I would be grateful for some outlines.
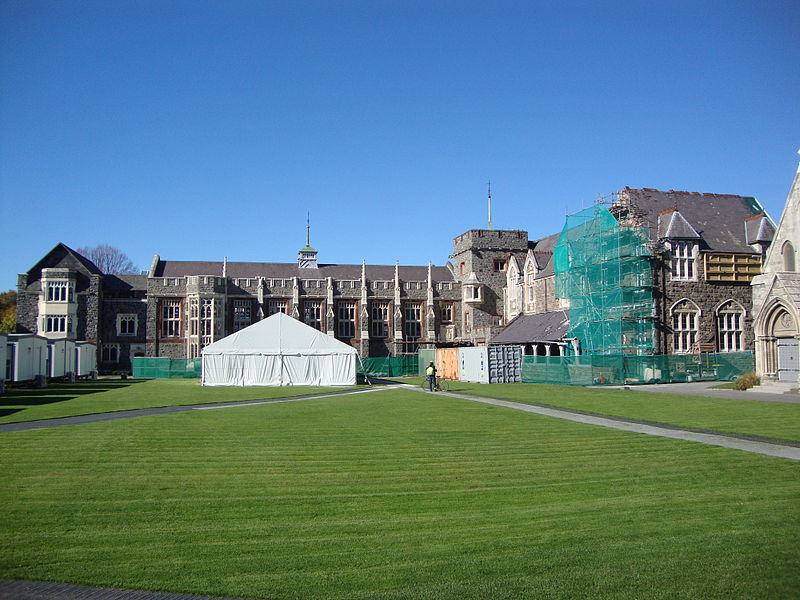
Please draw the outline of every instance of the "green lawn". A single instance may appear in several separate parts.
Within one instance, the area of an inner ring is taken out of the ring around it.
[[[592,389],[575,386],[564,386],[548,384],[495,384],[489,385],[456,381],[449,382],[451,391],[475,395],[584,411],[598,414],[707,430],[767,437],[778,439],[800,441],[800,404],[677,395],[632,390],[610,389]],[[401,381],[413,384],[421,382],[422,378],[409,378]]]
[[[202,387],[197,379],[115,380],[104,379],[72,384],[51,384],[45,388],[7,388],[5,394],[0,395],[0,423],[17,422],[143,408],[234,401],[245,401],[339,391],[347,388],[313,387],[306,386],[288,387]]]
[[[3,485],[0,489],[0,576],[224,596],[287,599],[594,599],[797,598],[800,594],[800,463],[716,447],[604,429],[446,397],[388,389],[373,394],[175,414],[0,435]]]

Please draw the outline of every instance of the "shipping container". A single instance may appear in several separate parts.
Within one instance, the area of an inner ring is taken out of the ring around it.
[[[489,358],[489,383],[517,383],[522,381],[522,346],[516,345],[498,345],[496,346],[489,346],[488,352]]]
[[[460,379],[459,364],[459,348],[441,348],[436,350],[436,360],[437,376],[445,379],[456,380]]]
[[[458,349],[459,363],[459,380],[464,381],[483,383],[489,383],[488,352],[487,347],[466,347]]]

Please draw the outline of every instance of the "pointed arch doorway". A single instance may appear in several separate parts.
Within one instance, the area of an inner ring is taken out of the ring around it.
[[[764,375],[775,377],[779,381],[785,381],[796,382],[800,380],[800,341],[798,337],[798,325],[794,316],[781,304],[777,304],[769,313],[765,320],[764,335],[761,340]]]

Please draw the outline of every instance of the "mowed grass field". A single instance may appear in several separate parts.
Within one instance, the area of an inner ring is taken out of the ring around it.
[[[72,384],[52,383],[45,388],[7,388],[5,393],[0,396],[0,423],[18,422],[144,408],[236,401],[247,401],[339,391],[347,388],[298,386],[294,387],[202,387],[198,379],[127,380],[103,379],[96,381],[85,381]]]
[[[449,382],[449,389],[453,392],[549,406],[655,423],[743,435],[757,436],[792,441],[800,441],[800,404],[788,402],[767,402],[752,400],[677,395],[640,391],[634,387],[628,390],[610,388],[604,389],[545,384],[496,384],[490,385],[455,381]],[[418,385],[423,378],[396,379]]]
[[[250,598],[302,599],[621,598],[795,598],[800,597],[800,464],[728,449],[609,430],[407,389],[314,400],[183,413],[0,435],[3,485],[0,491],[0,577]]]

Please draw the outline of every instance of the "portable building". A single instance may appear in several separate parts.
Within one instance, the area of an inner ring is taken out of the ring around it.
[[[8,334],[7,359],[9,365],[8,380],[13,381],[26,381],[35,379],[38,375],[47,376],[47,369],[48,347],[46,338],[32,334]]]
[[[77,341],[75,344],[74,372],[76,377],[81,377],[90,375],[97,370],[97,345],[91,342],[83,341]]]
[[[7,369],[8,368],[7,361],[8,350],[7,347],[7,335],[3,333],[0,333],[0,381],[8,380]]]
[[[464,381],[483,383],[489,383],[488,352],[488,347],[464,347],[458,349],[459,363],[459,380]]]
[[[269,317],[205,347],[202,351],[202,384],[209,386],[277,386],[306,385],[323,386],[352,385],[356,384],[356,370],[357,352],[355,348],[321,332],[282,313],[277,313]]]
[[[65,377],[69,373],[74,372],[75,341],[66,339],[48,339],[48,361],[47,376],[51,378]]]

